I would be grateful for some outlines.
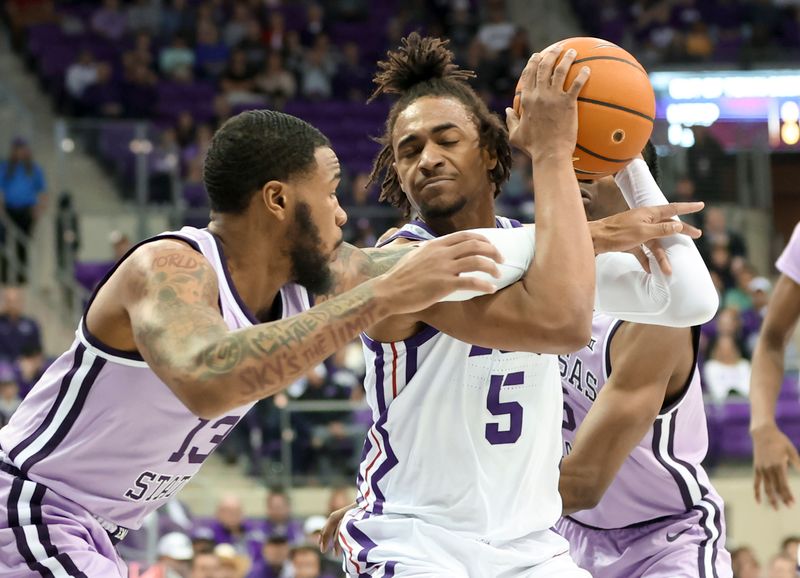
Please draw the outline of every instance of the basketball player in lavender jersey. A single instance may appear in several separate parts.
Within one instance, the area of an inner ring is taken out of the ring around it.
[[[781,273],[770,300],[754,353],[750,387],[751,413],[751,435],[753,440],[755,477],[754,486],[756,500],[760,503],[762,499],[762,488],[770,505],[777,510],[781,505],[794,506],[795,499],[788,482],[788,466],[792,465],[796,470],[800,470],[800,457],[794,444],[776,425],[776,406],[785,371],[784,362],[785,349],[800,317],[800,223],[798,223],[787,245],[776,263],[776,267]]]
[[[371,327],[362,336],[368,369],[365,386],[375,422],[366,438],[358,480],[357,506],[342,516],[339,538],[349,576],[526,577],[586,577],[569,558],[567,543],[550,530],[562,511],[557,486],[561,446],[562,395],[555,353],[574,351],[586,334],[594,296],[592,234],[588,227],[572,165],[577,123],[576,97],[589,72],[582,71],[573,85],[564,87],[565,74],[576,55],[568,51],[556,68],[557,48],[531,58],[523,74],[523,118],[509,113],[510,136],[465,81],[472,73],[458,69],[443,41],[412,34],[379,67],[376,92],[401,94],[387,121],[383,147],[372,176],[382,176],[382,199],[419,216],[383,242],[395,246],[473,227],[519,228],[519,223],[494,215],[494,199],[509,172],[510,141],[534,158],[537,213],[535,257],[521,281],[494,295],[458,304],[460,312],[435,306],[418,314],[391,317]],[[532,242],[519,242],[519,249],[533,250]]]
[[[676,235],[663,243],[672,268],[663,309],[635,323],[625,322],[618,316],[595,312],[590,343],[576,353],[558,357],[565,403],[563,417],[564,453],[559,484],[565,515],[555,528],[570,542],[570,551],[577,563],[597,578],[641,577],[654,578],[731,578],[731,557],[725,549],[725,530],[722,500],[710,483],[701,463],[707,452],[707,429],[697,358],[699,324],[709,321],[717,311],[718,299],[711,278],[691,239]],[[635,160],[616,176],[581,185],[589,218],[596,219],[627,209],[626,201],[640,205],[664,203],[664,197],[644,160]],[[597,267],[598,283],[605,274],[605,263],[598,257]],[[655,164],[655,152],[649,147],[649,156]]]
[[[324,135],[300,119],[272,111],[251,111],[230,119],[214,136],[205,165],[205,182],[212,211],[208,229],[186,228],[147,240],[130,250],[98,286],[79,325],[74,343],[47,371],[0,433],[0,578],[48,577],[119,578],[127,574],[113,544],[183,487],[253,403],[284,388],[378,320],[424,308],[455,291],[493,292],[496,287],[485,278],[459,274],[476,270],[489,278],[496,273],[497,249],[478,234],[462,232],[412,250],[384,250],[369,254],[340,243],[346,217],[335,196],[340,171],[337,159]],[[325,301],[312,308],[312,292]]]

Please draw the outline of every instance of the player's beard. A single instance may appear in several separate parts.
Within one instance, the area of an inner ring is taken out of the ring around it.
[[[332,285],[333,278],[330,266],[330,256],[325,253],[319,229],[313,221],[310,206],[306,203],[300,202],[297,207],[294,223],[290,234],[294,240],[294,244],[289,252],[292,265],[292,276],[295,282],[301,285],[314,294],[318,295],[327,293]]]

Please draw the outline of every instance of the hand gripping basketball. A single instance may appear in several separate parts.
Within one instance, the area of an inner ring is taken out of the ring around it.
[[[591,68],[591,75],[581,90],[577,100],[578,129],[573,159],[576,175],[581,179],[593,179],[615,173],[623,167],[643,149],[652,132],[655,113],[655,102],[654,93],[646,71],[630,53],[610,42],[597,38],[579,37],[564,40],[543,51],[543,55],[553,48],[572,49],[577,53],[566,73],[564,80],[567,86],[576,79],[584,67]],[[517,85],[513,107],[518,113],[526,107],[522,97],[528,82],[524,72]]]

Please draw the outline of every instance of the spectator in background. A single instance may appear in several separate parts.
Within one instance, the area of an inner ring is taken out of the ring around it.
[[[9,421],[12,415],[21,402],[19,387],[13,366],[7,362],[0,362],[0,427],[5,426]]]
[[[78,110],[91,115],[112,118],[120,117],[123,113],[122,96],[119,86],[113,80],[113,72],[111,66],[105,63],[99,63],[97,67],[97,75],[96,82],[87,87],[81,100]]]
[[[743,333],[748,357],[752,357],[761,327],[766,314],[769,298],[772,288],[771,282],[766,277],[756,277],[750,281],[748,287],[749,293],[752,304],[751,308],[741,313]]]
[[[246,556],[237,551],[230,544],[220,544],[215,547],[214,552],[219,562],[220,572],[217,578],[245,578],[253,565],[250,559]]]
[[[294,544],[302,542],[303,536],[303,531],[301,523],[297,520],[293,519],[291,509],[291,503],[288,494],[281,488],[274,488],[269,491],[266,500],[266,517],[263,528],[263,533],[268,536],[273,535],[282,535],[286,536],[288,541]]]
[[[321,100],[330,98],[332,93],[332,79],[336,71],[336,67],[331,58],[326,44],[318,42],[316,46],[309,50],[301,67],[301,92],[304,97],[310,100]]]
[[[760,578],[760,565],[753,552],[750,547],[744,546],[735,549],[731,551],[733,574],[734,578]]]
[[[246,103],[263,102],[263,97],[255,93],[255,73],[249,68],[246,54],[240,50],[235,50],[232,54],[228,65],[221,79],[221,88],[229,103],[233,105]]]
[[[198,525],[191,530],[190,536],[196,560],[199,554],[213,554],[215,546],[217,545],[214,532],[211,528],[202,525]]]
[[[723,403],[731,394],[745,398],[749,395],[749,385],[751,370],[750,362],[743,358],[741,352],[734,338],[728,335],[720,335],[712,346],[710,359],[704,365],[703,369],[704,379],[703,383],[712,402],[716,404]]]
[[[468,2],[458,2],[449,13],[446,23],[446,35],[450,40],[450,47],[456,55],[458,61],[462,61],[465,57],[467,49],[475,36],[476,30],[475,22]]]
[[[700,200],[696,195],[696,188],[694,183],[688,176],[684,175],[678,178],[675,187],[672,200],[679,202],[695,202]],[[694,213],[696,214],[686,215],[681,217],[682,220],[698,228],[702,228],[703,222],[703,213]]]
[[[779,554],[770,561],[766,578],[796,578],[797,574],[796,570],[797,566],[797,561],[789,558],[784,554]]]
[[[292,549],[290,556],[291,563],[293,568],[294,578],[323,578],[322,572],[322,562],[319,550],[313,546],[309,545],[304,545]],[[325,578],[331,578],[330,575],[325,575]]]
[[[266,534],[260,531],[256,524],[244,519],[241,500],[236,494],[225,494],[220,499],[217,506],[215,520],[208,526],[214,533],[214,537],[217,544],[230,544],[239,552],[253,559],[260,558],[261,543]]]
[[[142,64],[135,64],[129,71],[123,83],[122,99],[125,116],[136,119],[148,119],[153,115],[158,95],[156,87],[157,83],[157,76],[149,68]]]
[[[153,0],[134,0],[127,10],[127,26],[130,31],[137,32],[145,32],[149,34],[156,34],[159,28],[161,13],[159,5]]]
[[[31,236],[35,223],[43,212],[46,200],[46,184],[43,170],[34,160],[28,141],[18,137],[11,142],[11,150],[7,161],[0,163],[0,193],[2,193],[2,208],[10,219],[26,236]],[[16,250],[16,255],[22,270],[25,271],[27,266],[27,246],[23,243],[18,243]],[[25,273],[20,273],[16,279],[23,283],[26,278]]]
[[[182,149],[191,146],[195,142],[197,131],[194,118],[190,112],[186,111],[183,111],[179,113],[175,126],[175,139],[178,145]]]
[[[192,32],[196,23],[196,18],[194,12],[190,6],[188,0],[167,0],[166,5],[162,8],[160,18],[160,34],[162,38],[169,39],[179,36],[184,36],[186,39]]]
[[[325,516],[319,515],[312,515],[307,518],[303,524],[304,538],[305,543],[310,544],[318,544],[320,539],[321,534],[327,520]]]
[[[196,69],[199,75],[206,78],[215,78],[219,77],[225,68],[229,54],[229,50],[226,44],[220,40],[218,28],[210,21],[202,21],[198,24],[197,33],[197,43],[195,49],[195,57]]]
[[[206,124],[201,124],[196,128],[194,141],[182,149],[181,156],[182,164],[187,176],[188,181],[202,183],[202,167],[213,136],[213,132],[210,126]]]
[[[250,19],[247,23],[247,30],[243,39],[237,44],[236,48],[244,52],[250,70],[260,70],[265,64],[267,54],[267,50],[262,41],[262,32],[260,23],[255,19]]]
[[[98,66],[91,51],[84,49],[79,54],[77,60],[70,64],[65,73],[65,87],[68,95],[76,101],[80,102],[84,95],[85,90],[97,81],[98,71]]]
[[[714,46],[706,24],[698,19],[692,24],[690,29],[685,38],[685,54],[688,60],[696,62],[700,62],[709,60],[713,52]]]
[[[704,218],[703,235],[699,241],[701,252],[709,247],[713,247],[717,245],[723,245],[727,247],[731,257],[746,257],[746,246],[741,235],[729,228],[727,224],[727,218],[724,210],[719,207],[707,207],[704,213]]]
[[[334,80],[334,94],[337,98],[346,99],[355,102],[361,102],[365,101],[370,91],[371,79],[370,74],[360,61],[360,52],[357,42],[351,41],[344,44],[342,52],[343,59],[337,70]]]
[[[36,383],[41,377],[49,366],[51,361],[45,357],[40,345],[31,343],[22,348],[17,364],[18,368],[18,374],[17,379],[19,386],[20,398],[26,397]]]
[[[251,572],[248,574],[248,578],[293,578],[293,572],[289,558],[290,552],[289,540],[285,534],[277,533],[269,535],[263,547],[261,560],[254,562]]]
[[[781,554],[792,560],[798,561],[798,546],[800,546],[800,536],[788,536],[782,541],[781,546]]]
[[[190,578],[220,578],[221,568],[220,560],[213,552],[207,552],[195,553],[192,563]]]
[[[122,58],[124,74],[129,74],[137,66],[141,66],[151,71],[154,71],[155,57],[151,35],[145,32],[138,32],[135,37],[133,47],[129,50],[124,52]]]
[[[247,35],[250,22],[253,20],[249,7],[244,2],[236,2],[233,7],[233,13],[230,19],[227,20],[222,35],[224,41],[227,46],[232,49],[238,46],[244,40]]]
[[[159,68],[162,74],[169,79],[180,81],[190,81],[192,77],[195,64],[195,53],[189,46],[185,36],[181,35],[176,35],[169,46],[165,46],[161,51],[159,55]]]
[[[704,255],[707,266],[712,273],[718,275],[723,287],[723,294],[729,289],[735,287],[736,283],[732,268],[732,258],[728,243],[724,240],[718,240],[710,245],[710,251],[706,254],[703,249],[708,250],[708,246],[704,244],[701,245],[701,255]]]
[[[265,69],[255,79],[256,89],[268,98],[272,107],[276,109],[282,109],[286,102],[294,97],[297,88],[294,75],[284,68],[280,53],[276,52],[272,52],[268,55]]]
[[[157,563],[142,574],[139,578],[187,578],[191,571],[191,562],[194,555],[190,539],[185,534],[178,532],[173,532],[165,535],[158,540],[157,552],[158,556]]]
[[[722,165],[725,159],[725,153],[721,145],[712,135],[709,128],[697,125],[692,127],[695,140],[695,144],[687,150],[688,175],[695,183],[700,199],[704,201],[732,201],[730,193],[721,188],[721,177]]]
[[[286,42],[287,32],[285,26],[285,20],[283,14],[277,11],[273,11],[270,15],[267,29],[263,32],[263,41],[270,51],[283,51]]]
[[[0,360],[5,360],[14,363],[21,357],[23,351],[42,350],[40,325],[33,318],[23,315],[24,307],[24,296],[22,290],[17,287],[6,287],[3,292],[2,312],[0,314]]]
[[[119,42],[127,31],[127,19],[120,9],[119,0],[104,0],[101,8],[94,12],[91,21],[91,28],[97,34],[113,42]]]
[[[295,30],[291,30],[286,33],[284,49],[282,50],[284,66],[287,70],[299,77],[305,58],[305,51],[301,43],[299,33]]]
[[[751,309],[753,305],[751,299],[749,286],[753,279],[757,276],[757,272],[753,266],[742,259],[735,259],[732,263],[731,270],[735,280],[735,286],[727,290],[722,301],[722,307],[731,307],[736,309],[741,312]]]
[[[118,230],[114,230],[109,235],[109,242],[111,246],[113,263],[115,263],[125,255],[132,246],[130,239],[127,234]]]
[[[312,3],[307,7],[306,17],[306,21],[304,26],[300,33],[301,42],[304,46],[311,47],[315,45],[318,37],[323,34],[327,34],[327,27],[325,21],[323,8],[320,4]]]
[[[74,207],[71,194],[67,191],[63,191],[58,199],[56,217],[56,255],[59,268],[72,272],[77,254],[80,247],[80,231],[78,214]]]
[[[508,18],[502,2],[492,2],[488,11],[488,17],[484,24],[481,25],[478,31],[477,37],[481,44],[491,53],[498,54],[508,49],[516,31],[516,26]]]

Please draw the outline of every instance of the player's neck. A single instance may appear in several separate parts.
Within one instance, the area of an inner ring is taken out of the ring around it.
[[[238,293],[250,311],[254,313],[268,309],[272,304],[281,287],[291,280],[291,263],[288,257],[277,248],[282,246],[279,239],[270,240],[264,238],[264,228],[245,223],[246,215],[213,215],[208,228],[220,241],[229,275]],[[272,250],[265,250],[265,247],[272,247]]]
[[[445,217],[422,217],[425,222],[437,236],[441,236],[455,232],[460,231],[479,228],[494,228],[496,224],[493,199],[488,202],[469,203],[456,213]]]

